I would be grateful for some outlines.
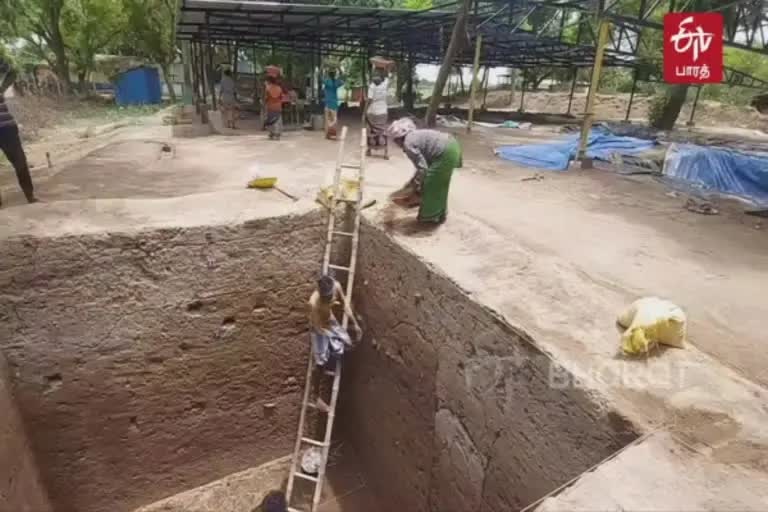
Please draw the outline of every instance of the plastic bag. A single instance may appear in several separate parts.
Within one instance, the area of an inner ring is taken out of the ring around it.
[[[339,199],[350,201],[355,201],[358,199],[359,181],[350,179],[343,179],[341,183]],[[322,187],[318,193],[317,201],[325,207],[330,208],[331,199],[334,192],[332,184],[326,187]]]
[[[683,310],[672,302],[655,297],[646,297],[635,301],[617,317],[617,323],[626,330],[621,337],[622,349],[627,355],[638,355],[648,353],[650,349],[659,344],[680,348],[684,348],[686,337],[686,316]]]

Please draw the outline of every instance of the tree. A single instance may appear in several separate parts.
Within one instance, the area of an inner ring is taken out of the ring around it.
[[[448,77],[451,71],[451,68],[463,42],[468,14],[472,0],[463,0],[460,6],[451,36],[449,44],[438,74],[428,108],[425,117],[425,121],[428,126],[434,126],[436,119],[437,112]]]
[[[104,50],[115,37],[115,34],[122,33],[125,28],[125,18],[120,0],[67,0],[68,4],[63,16],[63,27],[70,50],[70,58],[76,72],[81,92],[85,92],[85,86],[88,75],[94,70],[96,54]]]
[[[687,97],[688,84],[668,86],[663,99],[663,103],[659,105],[657,109],[652,109],[653,117],[650,121],[652,126],[657,129],[672,130]],[[717,10],[723,14],[725,26],[729,26],[733,24],[738,14],[739,5],[734,3],[730,0],[694,0],[687,5],[687,11],[695,12]],[[658,42],[662,35],[657,32],[651,40],[654,44],[661,46]],[[752,16],[761,17],[763,12],[757,11]]]
[[[133,42],[138,55],[156,63],[160,66],[172,102],[176,101],[176,95],[171,76],[170,68],[179,55],[175,39],[176,14],[177,8],[176,0],[122,0],[124,5],[127,18],[126,36]]]
[[[34,51],[38,58],[46,61],[56,73],[66,92],[71,92],[71,83],[69,73],[69,60],[62,27],[62,19],[65,8],[65,0],[3,0],[0,4],[0,27],[4,34],[21,39]]]

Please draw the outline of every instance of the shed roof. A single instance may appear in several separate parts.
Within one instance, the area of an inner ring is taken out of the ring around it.
[[[297,52],[319,52],[326,55],[347,55],[351,52],[369,52],[398,59],[411,55],[414,63],[440,63],[450,38],[456,15],[454,2],[423,11],[314,4],[302,4],[245,0],[183,0],[178,25],[178,38],[198,41],[235,42],[250,46],[291,50]],[[543,65],[569,67],[590,65],[594,59],[594,47],[590,44],[577,45],[531,32],[505,22],[508,18],[489,18],[489,11],[472,13],[469,28],[479,26],[484,38],[482,61],[484,65],[524,67]],[[605,65],[626,65],[632,62],[624,55],[608,52]],[[457,59],[458,64],[469,64],[472,60],[471,39]]]

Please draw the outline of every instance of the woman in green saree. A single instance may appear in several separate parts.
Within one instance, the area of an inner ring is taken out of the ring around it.
[[[454,169],[462,167],[462,152],[459,143],[452,135],[429,129],[417,129],[412,120],[405,118],[392,122],[388,130],[389,137],[405,152],[416,168],[415,174],[407,184],[390,196],[393,202],[405,208],[419,206],[418,222],[441,224],[446,220],[448,194]]]

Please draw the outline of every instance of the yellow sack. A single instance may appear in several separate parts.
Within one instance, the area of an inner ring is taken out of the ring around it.
[[[354,201],[358,200],[359,181],[357,180],[344,179],[341,184],[340,191],[340,195],[339,199]],[[334,190],[333,184],[326,187],[322,187],[318,193],[317,201],[324,206],[330,208],[331,200]]]
[[[646,297],[638,300],[633,303],[617,317],[617,322],[625,331],[622,336],[622,350],[629,355],[637,355],[646,353],[657,344],[661,344],[684,349],[686,337],[686,316],[682,309],[672,302],[655,297]]]

